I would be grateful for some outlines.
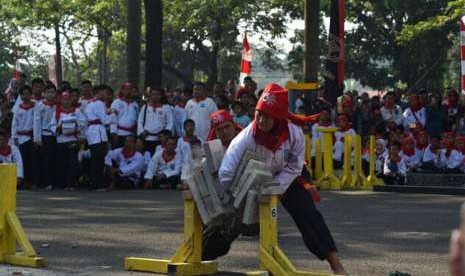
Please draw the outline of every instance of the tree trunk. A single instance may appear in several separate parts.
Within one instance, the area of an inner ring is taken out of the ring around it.
[[[104,73],[105,69],[104,62],[104,50],[103,52],[104,44],[104,40],[105,32],[102,27],[97,26],[97,35],[98,39],[96,55],[97,55],[98,71],[97,69],[98,81],[100,84],[104,83]]]
[[[139,85],[140,73],[141,46],[141,0],[127,0],[127,18],[128,16],[127,25],[127,38],[126,42],[127,48],[127,80],[132,83]]]
[[[304,82],[318,82],[318,74],[320,62],[319,35],[319,22],[320,0],[305,0],[305,49],[304,72]]]
[[[108,49],[109,39],[110,35],[105,31],[104,30],[103,42],[102,61],[102,83],[105,84],[108,82]]]
[[[144,0],[145,7],[146,27],[146,51],[145,74],[145,86],[162,86],[162,38],[163,16],[163,9],[162,0]]]
[[[59,29],[59,25],[57,21],[54,26],[55,36],[56,57],[56,73],[57,87],[63,80],[63,71],[62,66],[61,49],[60,34]]]
[[[210,63],[209,68],[210,66],[208,81],[208,87],[213,87],[213,86],[218,79],[218,66],[219,46],[218,42],[213,42],[211,54],[210,59]]]

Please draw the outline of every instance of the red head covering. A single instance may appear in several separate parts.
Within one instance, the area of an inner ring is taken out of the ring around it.
[[[225,122],[233,122],[234,124],[233,117],[227,110],[218,110],[210,115],[211,122],[211,126],[209,131],[207,137],[206,141],[210,141],[218,138],[215,130],[218,126]],[[240,131],[242,129],[239,125],[235,124],[236,129]]]
[[[448,108],[456,108],[458,104],[458,94],[456,90],[452,89],[450,89],[447,94],[447,102],[446,104]]]
[[[460,143],[462,148],[459,150],[463,153],[465,153],[465,136],[460,136],[456,138],[456,143],[458,147],[458,143],[459,145]]]
[[[347,108],[345,107],[352,109],[353,107],[353,103],[352,99],[348,98],[347,98],[343,100],[342,103],[342,108]]]
[[[424,131],[420,131],[415,138],[416,146],[418,149],[422,150],[426,148],[428,144],[428,136],[426,132]],[[421,139],[421,138],[425,138],[426,139]]]
[[[237,91],[236,95],[236,99],[240,99],[241,96],[246,93],[251,93],[251,92],[248,88],[244,87],[242,87]]]
[[[338,116],[336,120],[338,124],[338,127],[340,128],[340,131],[344,132],[350,129],[351,127],[350,121],[348,116],[346,114],[342,114]],[[343,125],[341,126],[339,127],[339,125],[342,123]]]
[[[402,150],[403,154],[407,155],[408,156],[413,156],[415,153],[415,148],[414,139],[410,136],[408,136],[402,140]],[[408,146],[410,147],[407,147]]]
[[[409,96],[409,106],[412,111],[415,112],[419,111],[422,107],[422,105],[419,96],[415,94]]]

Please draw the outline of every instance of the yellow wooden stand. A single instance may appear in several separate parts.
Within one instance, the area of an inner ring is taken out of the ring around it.
[[[184,243],[178,249],[173,257],[167,260],[163,259],[155,259],[131,257],[125,258],[125,269],[132,271],[141,271],[150,272],[173,275],[204,275],[217,273],[218,265],[216,261],[202,261],[202,223],[196,206],[192,196],[191,192],[184,192]]]
[[[375,156],[375,151],[376,139],[374,135],[370,136],[370,151],[369,170],[369,174],[366,180],[366,186],[371,189],[376,185],[383,185],[382,181],[376,177],[375,170],[375,161],[376,163]]]
[[[341,188],[341,184],[338,178],[334,175],[333,162],[333,133],[337,131],[337,128],[320,128],[317,130],[323,134],[323,145],[324,151],[323,153],[324,159],[323,163],[324,167],[324,174],[317,182],[321,189],[338,190],[342,189]]]
[[[38,257],[27,236],[19,220],[16,215],[16,190],[17,182],[16,165],[8,164],[2,164],[0,167],[0,175],[1,179],[0,186],[0,263],[31,267],[44,267],[48,264],[44,258]],[[23,252],[16,252],[16,247],[18,243]]]
[[[352,157],[352,142],[353,136],[351,135],[346,135],[344,138],[344,151],[343,170],[343,174],[341,178],[341,184],[342,188],[350,188],[352,184],[352,167],[351,163]]]
[[[279,246],[278,241],[277,229],[278,225],[278,212],[277,210],[278,198],[277,194],[260,198],[259,208],[260,224],[260,242],[259,255],[260,269],[269,273],[274,276],[335,276],[332,274],[298,271]]]
[[[361,136],[359,135],[355,135],[354,140],[354,174],[352,178],[352,182],[351,187],[354,188],[366,188],[365,185],[365,175],[363,174],[362,167],[362,147]]]

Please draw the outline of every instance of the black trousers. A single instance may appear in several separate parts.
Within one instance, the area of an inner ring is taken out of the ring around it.
[[[23,165],[24,181],[28,184],[38,184],[36,183],[32,183],[36,181],[36,176],[35,178],[36,172],[35,166],[36,150],[33,142],[32,139],[19,145],[19,149],[22,157]]]
[[[164,185],[169,184],[172,189],[176,189],[177,185],[178,184],[180,183],[180,179],[179,175],[176,175],[172,176],[158,180],[154,176],[153,183],[153,188],[156,189],[160,188],[161,185]]]
[[[114,179],[114,183],[117,189],[136,189],[138,184],[127,176],[121,176],[118,174],[116,174]]]
[[[97,144],[89,145],[90,153],[91,151],[90,164],[90,189],[98,189],[104,187],[104,179],[105,157],[108,149],[108,145],[105,141]]]
[[[42,145],[39,151],[38,161],[39,159],[40,172],[37,174],[40,175],[40,179],[39,186],[41,187],[45,187],[50,185],[55,186],[60,183],[57,183],[56,175],[54,172],[56,171],[57,149],[57,144],[55,136],[42,136]],[[61,161],[61,159],[57,159]]]
[[[79,143],[77,142],[59,143],[57,145],[57,160],[58,160],[56,168],[57,182],[57,186],[64,188],[69,187],[74,187],[76,184],[79,170],[78,157],[79,147]]]
[[[326,259],[329,253],[337,251],[335,243],[322,215],[317,209],[314,203],[310,192],[294,181],[286,191],[281,198],[281,202],[285,208],[290,214],[299,230],[306,246],[310,252],[317,256],[321,260]],[[207,227],[203,234],[203,254],[202,258],[205,260],[213,260],[228,253],[232,242],[241,234],[243,226],[240,221],[240,216],[233,216],[230,220],[231,227],[227,229],[220,229],[216,227]],[[308,173],[304,167],[302,174],[303,177],[309,180]]]

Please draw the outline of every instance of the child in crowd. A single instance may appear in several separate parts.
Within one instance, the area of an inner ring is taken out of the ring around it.
[[[35,175],[35,168],[34,166],[36,154],[33,143],[33,128],[34,108],[35,104],[31,101],[32,89],[29,85],[24,85],[19,90],[22,103],[18,107],[13,113],[12,128],[11,132],[14,145],[18,145],[22,156],[24,177],[23,186],[28,187],[38,183],[33,183]]]
[[[57,154],[56,173],[56,182],[53,187],[57,187],[59,185],[66,190],[74,190],[79,174],[79,169],[78,156],[80,147],[79,144],[79,140],[86,127],[86,119],[81,111],[73,105],[73,101],[69,92],[66,91],[62,93],[60,103],[57,107],[51,119],[51,130],[54,135],[56,135],[57,146],[56,150]]]
[[[399,142],[395,141],[391,143],[389,150],[389,154],[386,158],[384,162],[383,170],[383,174],[381,177],[387,185],[404,185],[406,182],[406,178],[407,168],[405,160],[400,156],[400,151],[401,147]]]
[[[437,136],[431,136],[430,139],[430,143],[426,148],[423,155],[422,162],[422,166],[421,168],[423,172],[434,173],[438,173],[441,171],[440,168],[441,167],[440,160],[441,151],[440,146],[440,138]]]
[[[336,126],[338,127],[338,131],[335,132],[334,137],[333,156],[335,168],[339,168],[342,167],[342,161],[344,150],[344,138],[348,135],[352,136],[356,134],[354,130],[351,126],[348,115],[343,114],[338,116],[336,122]]]
[[[243,128],[247,127],[251,121],[247,114],[247,111],[244,104],[241,102],[237,101],[233,103],[234,117],[234,122],[238,124]]]
[[[416,170],[417,168],[421,166],[421,159],[420,155],[416,150],[415,143],[414,139],[410,136],[408,136],[403,139],[402,138],[402,143],[400,156],[404,158],[408,172],[412,172]]]
[[[375,145],[375,173],[377,177],[381,177],[382,173],[383,175],[383,170],[384,162],[387,156],[388,156],[388,152],[386,148],[386,143],[384,139],[377,139]],[[369,164],[370,160],[369,151],[369,147],[364,153],[362,157],[362,167],[365,174],[366,175],[370,174],[369,173]]]
[[[182,137],[184,134],[183,127],[183,123],[185,122],[187,114],[185,108],[184,109],[185,103],[181,96],[176,96],[174,99],[174,104],[175,104],[173,117],[174,115],[174,127],[173,125],[174,131],[174,135],[178,137]]]
[[[443,144],[444,148],[441,150],[440,157],[440,162],[442,169],[443,167],[444,172],[452,174],[461,173],[460,168],[463,158],[461,153],[457,150],[456,150],[454,141],[455,137],[453,132],[449,132],[444,134],[443,139]]]
[[[23,164],[21,154],[19,150],[16,146],[9,144],[9,136],[7,132],[0,128],[0,163],[5,163],[16,164],[17,182],[19,187],[23,186],[22,185],[22,180],[24,175],[23,172]]]
[[[145,166],[144,156],[136,150],[136,137],[129,135],[125,137],[124,147],[109,151],[105,159],[105,163],[110,182],[109,189],[133,189],[139,187],[139,181],[143,170]]]
[[[156,146],[155,153],[160,152],[164,150],[166,146],[166,142],[167,140],[172,134],[170,131],[165,129],[166,130],[162,130],[159,134],[159,140],[160,144]]]
[[[423,156],[428,145],[428,136],[426,132],[427,131],[421,131],[417,133],[415,137],[415,142],[416,150],[420,157],[420,160],[423,160]]]
[[[168,184],[172,189],[176,189],[180,182],[181,164],[181,155],[176,152],[176,138],[172,136],[168,136],[166,140],[165,147],[163,150],[156,152],[151,161],[148,167],[148,169],[145,175],[145,182],[144,189],[155,188],[159,188],[163,185]]]
[[[51,189],[55,184],[54,173],[45,173],[46,171],[51,172],[55,172],[56,158],[56,137],[51,128],[52,117],[56,109],[56,91],[55,86],[50,84],[45,87],[43,95],[44,99],[35,105],[33,126],[34,130],[34,142],[37,148],[39,164],[36,164],[41,168],[37,172],[40,176],[39,187],[46,187],[46,189]]]

